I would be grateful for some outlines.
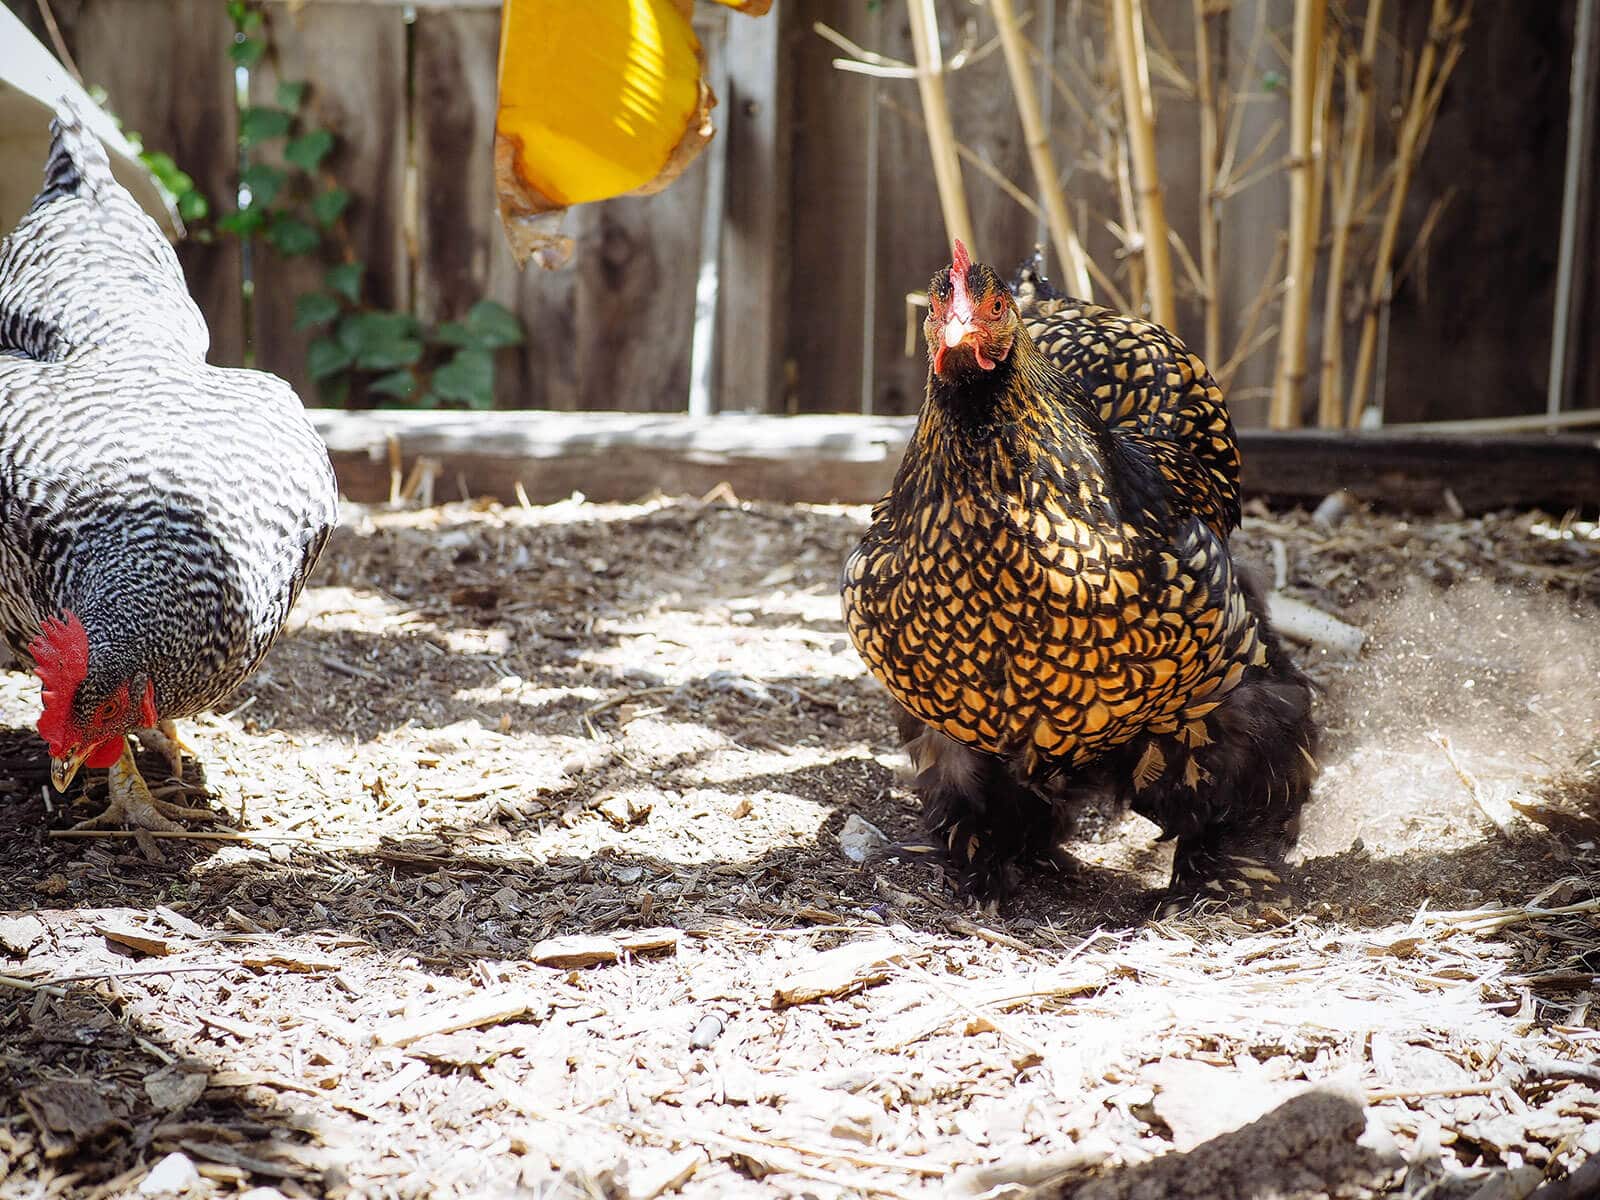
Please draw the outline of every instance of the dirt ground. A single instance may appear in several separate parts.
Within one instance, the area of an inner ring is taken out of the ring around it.
[[[917,833],[885,704],[842,632],[835,581],[867,510],[664,499],[625,507],[573,501],[544,508],[351,509],[284,637],[229,712],[193,721],[190,778],[225,818],[184,838],[59,837],[99,800],[49,794],[32,677],[0,673],[0,1197],[199,1195],[698,1197],[907,1195],[1516,1197],[1582,1195],[1565,1178],[1600,1149],[1600,818],[1600,535],[1593,526],[1536,515],[1415,522],[1356,513],[1332,528],[1303,513],[1254,511],[1237,545],[1284,588],[1367,631],[1359,659],[1300,651],[1323,690],[1324,772],[1306,822],[1292,904],[1251,919],[1201,912],[1157,924],[1150,917],[1168,854],[1137,817],[1075,851],[1078,871],[1033,880],[1010,911],[989,914],[955,900],[926,861],[847,857],[845,847]]]

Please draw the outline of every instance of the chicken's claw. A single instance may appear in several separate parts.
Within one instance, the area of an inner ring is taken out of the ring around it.
[[[131,744],[125,741],[121,757],[109,768],[108,781],[109,805],[100,815],[75,824],[72,829],[134,828],[157,832],[183,832],[182,821],[215,820],[216,814],[208,810],[184,807],[161,800],[154,796],[137,769]]]
[[[1279,907],[1292,899],[1292,893],[1281,873],[1284,863],[1244,854],[1216,853],[1204,857],[1203,864],[1192,860],[1186,863],[1160,901],[1156,919],[1167,919],[1198,908],[1218,907],[1256,914],[1270,907]]]

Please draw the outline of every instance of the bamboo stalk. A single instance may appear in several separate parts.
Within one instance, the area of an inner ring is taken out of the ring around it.
[[[1203,306],[1205,362],[1218,365],[1221,359],[1220,248],[1220,217],[1216,192],[1219,149],[1217,113],[1213,87],[1213,68],[1211,58],[1208,0],[1194,0],[1196,63],[1196,90],[1200,127],[1200,160],[1199,201],[1201,299]]]
[[[1038,189],[1044,203],[1052,239],[1071,294],[1084,299],[1092,299],[1087,257],[1073,227],[1065,197],[1059,183],[1047,129],[1044,123],[1023,37],[1010,0],[990,0],[999,33],[1026,142]]]
[[[1142,0],[1110,0],[1117,60],[1121,77],[1125,121],[1133,160],[1135,180],[1139,202],[1142,249],[1148,275],[1151,318],[1157,323],[1171,328],[1175,323],[1173,278],[1163,199],[1158,168],[1155,136],[1155,117],[1143,28]]]
[[[1364,22],[1359,57],[1346,62],[1344,89],[1348,108],[1329,254],[1329,267],[1323,317],[1322,363],[1319,391],[1319,425],[1335,428],[1345,419],[1342,370],[1343,302],[1347,253],[1356,218],[1356,205],[1373,115],[1374,68],[1384,0],[1369,0]]]
[[[1449,0],[1433,0],[1427,41],[1419,57],[1413,87],[1403,115],[1395,155],[1394,174],[1367,297],[1353,378],[1345,417],[1349,428],[1358,428],[1370,387],[1378,340],[1379,318],[1387,289],[1398,232],[1411,177],[1422,148],[1431,117],[1430,107],[1442,93],[1443,80],[1459,55],[1447,53],[1445,68],[1436,82],[1435,71],[1441,41],[1452,39],[1458,52],[1466,15],[1453,19]]]
[[[971,220],[963,187],[961,170],[945,86],[937,20],[933,0],[910,0],[908,7],[913,45],[918,72],[917,77],[946,234],[951,239],[959,238],[970,247],[974,245]]]
[[[1290,180],[1291,187],[1290,244],[1283,315],[1280,332],[1278,374],[1269,411],[1269,424],[1276,429],[1294,428],[1301,423],[1301,404],[1306,376],[1306,351],[1317,234],[1311,223],[1316,213],[1316,92],[1321,73],[1318,60],[1322,46],[1327,0],[1297,0],[1293,38],[1292,65]]]
[[[1122,219],[1120,231],[1108,219],[1107,226],[1123,243],[1128,281],[1127,285],[1130,302],[1136,306],[1144,292],[1144,258],[1137,252],[1141,238],[1138,209],[1135,201],[1128,160],[1129,156],[1126,141],[1115,129],[1108,132],[1111,178],[1116,188]],[[1136,310],[1131,307],[1125,310],[1131,313]]]
[[[1313,159],[1309,226],[1312,245],[1313,273],[1307,280],[1308,309],[1306,335],[1308,339],[1310,322],[1309,297],[1315,287],[1315,262],[1318,248],[1321,244],[1324,215],[1330,190],[1329,146],[1338,147],[1337,133],[1332,126],[1332,99],[1334,76],[1337,60],[1337,36],[1328,35],[1319,54],[1319,71],[1314,103]],[[1320,362],[1311,362],[1309,340],[1304,352],[1306,360],[1302,367],[1304,387],[1320,374]],[[1330,428],[1339,428],[1342,411],[1338,409]]]

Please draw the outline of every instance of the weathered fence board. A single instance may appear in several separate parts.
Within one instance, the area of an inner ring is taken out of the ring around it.
[[[512,258],[497,215],[493,176],[493,142],[497,97],[493,67],[498,55],[500,16],[491,8],[419,9],[413,29],[413,153],[416,169],[416,233],[415,310],[424,321],[456,318],[484,297],[498,302],[521,316],[527,339],[525,346],[501,351],[497,357],[497,403],[503,407],[571,409],[579,406],[573,321],[574,273],[518,269]]]
[[[673,411],[687,404],[703,229],[721,213],[713,408],[908,413],[922,396],[924,356],[903,356],[905,300],[948,255],[914,81],[840,73],[811,22],[822,19],[871,51],[912,59],[904,2],[781,0],[759,20],[717,10],[705,42],[714,77],[725,81],[716,119],[726,174],[712,196],[705,157],[661,195],[583,207],[567,219],[578,244],[576,266],[556,273],[513,269],[494,213],[491,162],[499,7],[491,0],[266,0],[273,49],[252,76],[251,101],[270,104],[279,78],[309,81],[311,112],[340,138],[327,174],[358,196],[346,222],[351,254],[368,264],[368,298],[435,321],[492,297],[521,316],[529,344],[500,356],[499,405]],[[1543,405],[1573,0],[1534,12],[1481,6],[1407,207],[1399,248],[1405,260],[1437,199],[1460,187],[1397,290],[1379,369],[1390,421],[1532,411]],[[53,11],[88,83],[107,87],[112,109],[153,148],[171,152],[221,209],[229,206],[238,170],[230,29],[221,0],[52,0]],[[1285,45],[1295,0],[1242,0],[1210,5],[1216,75],[1240,98],[1233,168],[1260,181],[1221,202],[1222,367],[1243,338],[1256,348],[1233,381],[1229,400],[1240,426],[1260,423],[1274,372],[1278,246],[1287,223]],[[1051,69],[1040,76],[1059,170],[1080,234],[1103,269],[1120,270],[1122,201],[1114,178],[1116,86],[1106,58],[1102,0],[1018,0],[1027,35]],[[215,361],[240,362],[249,336],[259,361],[307,388],[303,363],[309,335],[292,329],[295,296],[320,284],[321,262],[283,260],[257,242],[247,330],[238,239],[225,236],[179,250],[212,330]],[[1194,71],[1194,0],[1145,0],[1168,217],[1184,245],[1198,255],[1198,115],[1187,83]],[[949,78],[956,134],[975,156],[1031,194],[1036,192],[1002,55],[991,50]],[[1006,270],[1040,235],[1040,221],[969,162],[963,167],[979,255]],[[945,56],[992,41],[994,24],[985,6],[940,3]],[[1395,141],[1389,100],[1410,69],[1386,48],[1377,67],[1385,108],[1375,130],[1374,160],[1386,162]],[[1572,403],[1595,401],[1600,332],[1580,315]],[[1180,261],[1178,332],[1198,350],[1204,337],[1192,283]],[[1397,45],[1416,45],[1427,6],[1386,5]],[[1579,294],[1585,314],[1597,305],[1593,254],[1585,255]],[[34,0],[6,0],[32,28],[43,30]],[[1499,99],[1488,109],[1472,101],[1488,85]],[[1312,319],[1310,359],[1319,362],[1317,318]]]
[[[406,30],[403,10],[384,6],[320,2],[306,5],[273,2],[265,6],[273,49],[251,74],[251,104],[274,106],[279,81],[309,83],[305,111],[313,125],[331,130],[339,138],[323,172],[355,197],[337,227],[347,256],[365,264],[363,297],[379,307],[406,309],[410,302],[410,255],[405,236],[406,161],[408,112]],[[305,396],[316,395],[305,369],[305,351],[313,335],[293,327],[296,296],[320,289],[326,267],[321,257],[286,258],[259,246],[253,260],[252,331],[256,364],[286,377]]]
[[[727,69],[727,87],[718,112],[719,136],[724,138],[727,163],[718,298],[717,392],[722,410],[767,411],[783,394],[783,333],[788,327],[787,256],[779,249],[786,241],[791,199],[788,189],[774,183],[789,178],[792,78],[784,46],[795,34],[795,4],[757,20],[723,14],[727,30],[724,57]]]

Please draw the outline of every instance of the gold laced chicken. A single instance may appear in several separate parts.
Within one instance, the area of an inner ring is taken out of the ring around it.
[[[1262,598],[1232,562],[1226,539],[1239,520],[1237,447],[1222,395],[1200,361],[1161,327],[1055,295],[1035,272],[1018,281],[1023,303],[990,267],[974,263],[958,240],[951,265],[933,278],[925,330],[930,362],[926,398],[896,479],[845,569],[842,600],[850,635],[869,668],[897,701],[929,832],[948,857],[957,885],[985,899],[1006,895],[1025,864],[1055,861],[1076,815],[1102,802],[1140,812],[1176,842],[1169,898],[1244,898],[1274,893],[1316,770],[1310,684],[1289,659],[1268,623]]]

